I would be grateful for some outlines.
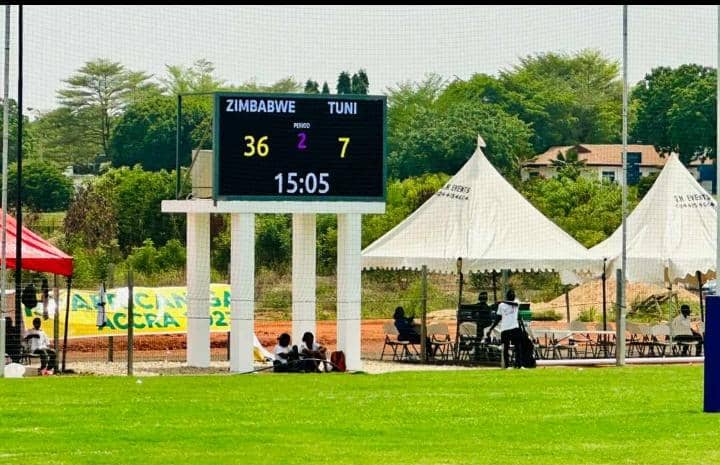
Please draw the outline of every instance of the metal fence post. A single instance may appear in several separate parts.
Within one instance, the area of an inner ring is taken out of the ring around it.
[[[133,274],[131,266],[127,273],[128,297],[127,312],[128,310],[128,321],[127,344],[127,372],[128,376],[133,376],[133,345],[134,327],[133,282]]]
[[[427,324],[426,320],[427,314],[427,265],[422,265],[422,287],[421,318],[421,359],[425,364],[428,360],[427,351]]]

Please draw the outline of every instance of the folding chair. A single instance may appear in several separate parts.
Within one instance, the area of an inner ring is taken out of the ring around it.
[[[415,344],[408,341],[397,341],[399,333],[393,321],[384,323],[383,328],[385,335],[385,339],[383,349],[381,355],[381,360],[383,359],[386,347],[391,347],[393,354],[392,360],[407,360],[413,355],[408,348],[412,348],[415,354],[419,356],[419,353]],[[398,348],[400,348],[400,352],[398,355]]]
[[[427,336],[429,339],[433,356],[439,355],[442,360],[448,360],[453,350],[453,343],[450,336],[447,324],[443,323],[435,323],[427,326]]]

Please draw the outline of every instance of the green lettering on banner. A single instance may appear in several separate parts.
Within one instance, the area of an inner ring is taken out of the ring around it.
[[[155,327],[161,328],[162,326],[155,320],[157,320],[157,316],[155,314],[151,313],[145,313],[144,315],[146,322],[148,328],[152,328],[155,324]]]
[[[163,319],[163,327],[167,328],[169,325],[173,325],[176,327],[180,327],[180,325],[169,313],[165,313]]]
[[[105,330],[106,328],[109,330],[113,330],[118,329],[114,326],[113,322],[113,318],[107,318],[106,321],[106,326],[105,326],[101,328],[100,329],[101,332]]]
[[[114,293],[107,293],[106,296],[107,302],[109,307],[112,307],[116,297]]]
[[[211,291],[210,297],[211,301],[211,307],[219,307],[221,306],[221,302],[219,298]]]
[[[119,312],[114,315],[113,319],[117,328],[122,330],[126,330],[128,327],[126,320],[126,315],[123,313],[119,313]],[[122,322],[121,319],[126,321],[124,322]]]
[[[173,309],[175,308],[172,301],[165,296],[161,293],[157,292],[156,295],[158,311],[162,311],[166,309],[167,308]]]
[[[32,309],[31,309],[27,307],[23,306],[24,308],[26,318],[27,317],[32,317],[33,315]]]
[[[173,293],[171,295],[174,301],[175,308],[179,308],[178,309],[187,307],[186,306],[186,301],[185,296],[181,294],[177,294]]]
[[[133,327],[136,329],[142,329],[146,327],[144,323],[142,323],[142,321],[143,315],[138,313],[133,312]]]
[[[134,300],[135,304],[144,309],[150,309],[154,308],[154,305],[152,304],[147,303],[143,303],[141,299],[145,298],[145,299],[149,298],[147,294],[142,292],[138,292],[134,294]]]
[[[226,327],[229,325],[226,321],[226,313],[220,310],[216,310],[211,312],[211,326]]]
[[[93,306],[89,305],[87,301],[79,294],[73,294],[71,301],[71,307],[72,311],[85,310],[93,310]]]
[[[230,308],[231,300],[230,292],[229,290],[225,290],[223,293],[223,297],[224,305],[225,308]]]

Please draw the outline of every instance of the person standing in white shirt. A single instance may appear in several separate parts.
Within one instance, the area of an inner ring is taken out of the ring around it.
[[[522,333],[519,327],[518,317],[519,315],[519,304],[516,300],[515,294],[513,290],[508,290],[506,296],[506,300],[500,303],[497,310],[497,319],[488,329],[487,334],[490,335],[493,329],[500,323],[501,336],[501,340],[503,347],[503,368],[509,368],[509,346],[511,342],[515,349],[515,355],[513,364],[515,368],[521,368],[521,355]]]
[[[56,352],[50,348],[50,340],[43,330],[40,329],[41,325],[41,319],[37,317],[33,319],[33,328],[27,332],[24,338],[25,342],[30,345],[30,352],[39,355],[41,360],[41,366],[39,370],[39,374],[44,375],[52,375],[56,365]]]

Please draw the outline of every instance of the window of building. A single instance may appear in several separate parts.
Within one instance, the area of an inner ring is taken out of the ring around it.
[[[615,182],[615,172],[613,171],[603,171],[602,174],[602,180],[604,181]]]

